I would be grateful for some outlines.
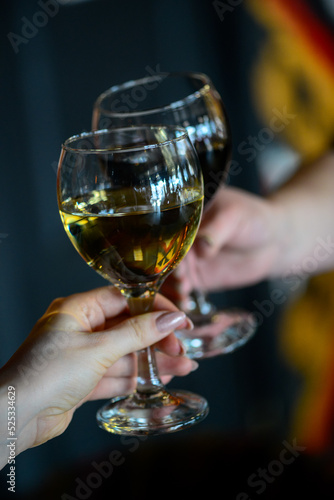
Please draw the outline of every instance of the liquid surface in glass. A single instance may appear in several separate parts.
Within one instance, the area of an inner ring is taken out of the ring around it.
[[[193,188],[183,188],[181,198],[180,193],[168,196],[168,202],[155,206],[145,204],[146,197],[136,193],[136,205],[122,205],[121,200],[127,199],[126,189],[93,191],[81,197],[68,199],[61,204],[60,213],[64,227],[71,241],[84,260],[101,275],[115,285],[133,285],[161,281],[178,263],[187,252],[195,238],[202,211],[203,199],[201,190]]]

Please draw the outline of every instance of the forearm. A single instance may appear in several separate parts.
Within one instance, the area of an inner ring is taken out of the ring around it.
[[[27,396],[23,388],[20,387],[19,380],[5,367],[0,370],[0,471],[6,464],[15,465],[15,460],[19,453],[29,448],[32,444],[32,439],[34,435],[34,430],[30,428],[29,415],[29,409],[25,403]]]
[[[331,152],[311,166],[304,167],[285,185],[271,196],[269,200],[275,209],[279,223],[280,246],[279,259],[275,263],[272,273],[272,277],[279,277],[283,275],[298,273],[305,266],[305,271],[309,270],[309,274],[318,274],[334,268],[334,152]]]
[[[8,432],[7,428],[8,420],[8,412],[7,408],[8,396],[8,391],[7,386],[3,385],[0,388],[0,408],[1,412],[0,415],[0,470],[7,464],[8,460],[8,453],[7,442]]]

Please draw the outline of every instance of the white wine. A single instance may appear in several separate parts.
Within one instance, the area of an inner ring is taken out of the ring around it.
[[[59,209],[64,227],[71,241],[84,260],[101,275],[114,284],[131,286],[159,282],[176,266],[189,249],[194,240],[202,213],[203,197],[200,189],[184,188],[181,196],[173,194],[168,197],[168,204],[160,206],[145,205],[145,196],[122,189],[94,191],[82,197],[64,201]],[[136,204],[120,206],[130,198],[136,198]]]

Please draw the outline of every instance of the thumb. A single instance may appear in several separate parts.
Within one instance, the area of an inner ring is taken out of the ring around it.
[[[112,364],[125,355],[145,348],[158,342],[178,328],[191,328],[191,323],[184,312],[180,311],[158,311],[156,312],[148,313],[132,317],[126,320],[109,330],[104,332],[105,342],[101,343],[101,347],[106,355],[110,356]]]
[[[232,208],[228,207],[222,210],[217,209],[213,204],[203,216],[201,225],[194,245],[194,249],[198,257],[207,258],[216,256],[224,245],[228,244],[231,240],[235,232],[238,222],[238,214]]]

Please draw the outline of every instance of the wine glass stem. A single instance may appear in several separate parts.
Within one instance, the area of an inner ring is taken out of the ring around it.
[[[188,253],[185,263],[187,269],[188,275],[191,279],[192,283],[192,290],[189,297],[189,306],[190,310],[194,313],[202,316],[210,314],[215,310],[214,305],[210,303],[205,293],[201,289],[201,285],[200,276],[197,269],[196,264],[197,264],[192,253]]]
[[[138,359],[138,366],[137,389],[137,393],[145,395],[149,395],[154,394],[160,391],[164,387],[159,377],[157,368],[154,348],[149,347],[143,350],[137,352]]]
[[[202,291],[198,289],[194,289],[190,294],[190,297],[193,302],[193,309],[197,312],[201,314],[206,315],[212,313],[214,309],[214,306],[208,300],[206,294]]]
[[[164,387],[159,377],[158,372],[154,348],[148,346],[148,348],[138,351],[137,355],[138,363],[137,390],[136,389],[137,396],[141,396],[145,397],[156,394]],[[141,314],[152,311],[155,293],[146,291],[141,296],[134,298],[132,297],[128,298],[128,303],[131,315],[135,315]]]

